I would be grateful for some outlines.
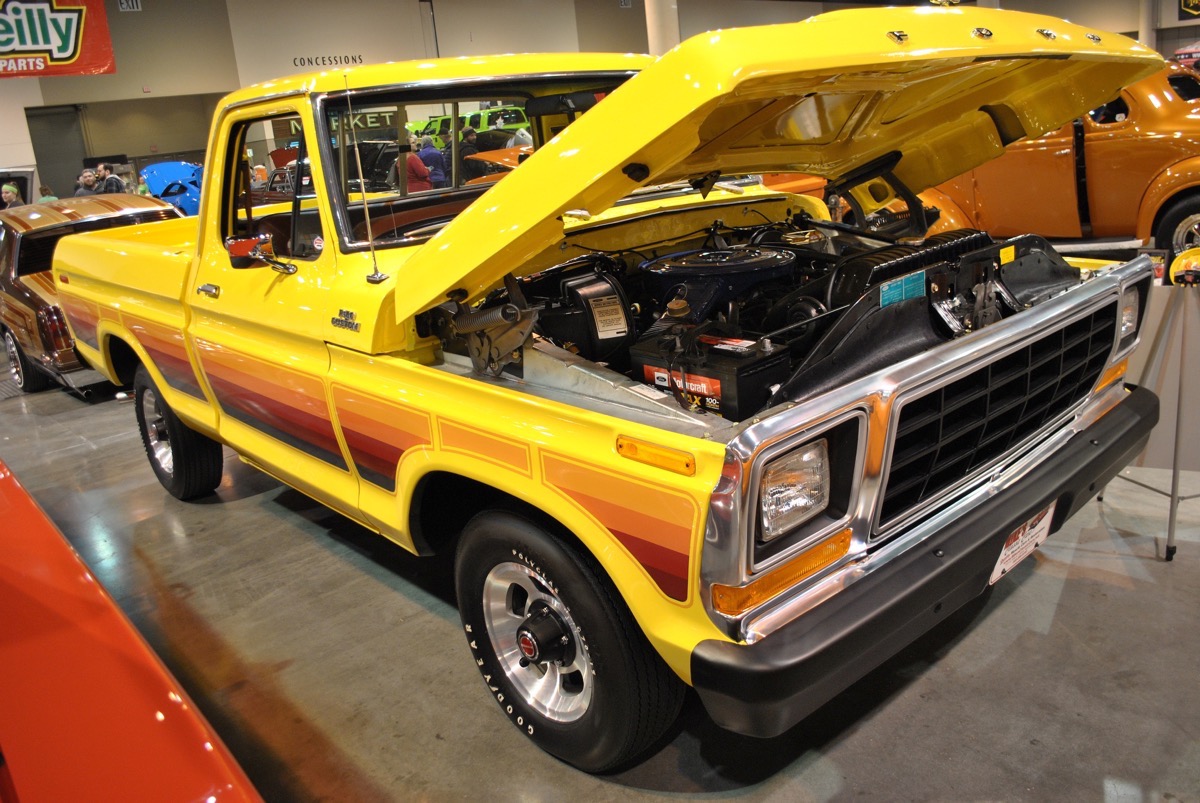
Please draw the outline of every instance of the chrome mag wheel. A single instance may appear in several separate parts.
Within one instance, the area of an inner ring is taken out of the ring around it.
[[[483,613],[488,635],[499,664],[514,687],[532,709],[546,718],[563,723],[575,721],[586,712],[593,695],[592,669],[586,646],[581,640],[578,628],[562,600],[525,565],[513,561],[496,565],[488,574],[483,587]]]

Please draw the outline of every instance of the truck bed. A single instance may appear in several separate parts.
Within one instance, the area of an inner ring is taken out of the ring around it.
[[[181,298],[188,268],[195,253],[199,222],[197,218],[182,218],[133,227],[79,234],[66,238],[59,244],[55,256],[55,264],[60,274],[67,274],[74,289],[82,295],[91,296],[91,286],[108,286],[104,296],[107,304],[128,294],[177,300]],[[86,281],[88,290],[81,289],[80,281]]]

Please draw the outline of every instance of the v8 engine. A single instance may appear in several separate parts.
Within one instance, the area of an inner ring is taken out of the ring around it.
[[[454,325],[441,327],[452,350],[455,338],[487,338],[483,328],[464,323],[482,316],[519,324],[521,338],[526,332],[673,395],[682,407],[741,421],[778,402],[801,400],[1001,319],[1078,283],[1081,277],[1040,238],[1030,236],[999,243],[979,230],[952,230],[922,239],[879,240],[800,216],[790,221],[745,229],[728,229],[716,221],[692,247],[660,254],[631,250],[589,253],[508,283],[479,310],[453,317]],[[508,351],[512,340],[502,350],[482,342],[458,344],[472,353]]]

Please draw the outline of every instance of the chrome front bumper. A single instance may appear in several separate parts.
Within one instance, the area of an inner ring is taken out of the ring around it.
[[[701,642],[692,653],[692,682],[710,715],[721,727],[744,734],[767,738],[783,732],[985,590],[1008,535],[1033,516],[1055,502],[1051,532],[1055,532],[1129,462],[1143,448],[1158,417],[1158,398],[1149,390],[1137,389],[1011,482],[972,496],[972,504],[956,506],[953,515],[935,516],[920,526],[920,536],[809,610],[751,644],[712,640]]]

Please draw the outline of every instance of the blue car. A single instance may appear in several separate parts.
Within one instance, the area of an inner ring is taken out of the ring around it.
[[[149,189],[151,194],[174,205],[185,215],[194,215],[198,213],[202,172],[202,166],[194,163],[177,161],[170,161],[150,165],[142,169],[140,176]]]

